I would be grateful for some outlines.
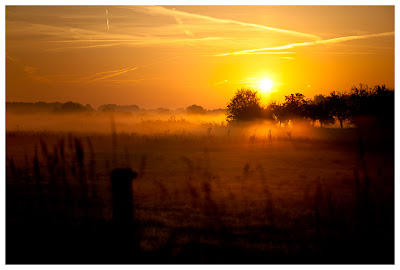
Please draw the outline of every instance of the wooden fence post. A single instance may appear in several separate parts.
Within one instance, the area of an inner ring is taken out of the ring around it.
[[[114,246],[115,258],[117,263],[129,263],[134,262],[135,258],[140,250],[139,245],[138,228],[137,228],[134,216],[134,201],[132,189],[133,179],[137,177],[137,173],[128,168],[118,168],[120,169],[115,169],[111,172],[112,192],[112,199],[113,217],[112,215]]]

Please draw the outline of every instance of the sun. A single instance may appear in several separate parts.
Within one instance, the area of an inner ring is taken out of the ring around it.
[[[263,79],[258,82],[259,84],[259,86],[262,92],[266,93],[270,92],[271,88],[272,90],[273,84],[272,80],[271,80],[267,78],[266,78],[264,79]]]

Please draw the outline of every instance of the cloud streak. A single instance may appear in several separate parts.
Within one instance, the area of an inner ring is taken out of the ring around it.
[[[318,36],[310,34],[294,31],[283,29],[270,27],[262,25],[250,23],[243,22],[229,19],[221,19],[209,16],[191,13],[169,9],[159,6],[155,6],[151,7],[145,7],[148,13],[156,14],[169,15],[175,17],[175,20],[178,16],[198,19],[226,24],[233,24],[260,29],[271,31],[275,31],[280,33],[308,38],[314,40],[318,40],[322,39]],[[178,22],[182,22],[180,19]]]
[[[24,72],[28,73],[29,74],[33,74],[40,69],[37,67],[28,66],[24,66]]]
[[[86,77],[81,78],[78,80],[85,80],[89,79],[91,80],[89,80],[85,82],[80,85],[81,86],[101,80],[107,79],[116,76],[142,68],[151,66],[162,62],[169,61],[180,57],[176,56],[175,57],[171,57],[166,59],[162,59],[158,61],[151,63],[146,64],[138,67],[115,70],[99,72]],[[134,79],[132,80],[116,80],[114,81],[123,82],[129,82],[129,81],[133,82],[133,81],[137,82],[142,80],[144,79]],[[107,75],[96,78],[93,77],[95,77],[96,77],[100,75],[105,75],[103,74],[107,74]],[[94,78],[93,80],[89,78]],[[107,80],[110,81],[112,80]]]
[[[122,40],[121,42],[101,44],[84,45],[76,46],[68,46],[46,49],[49,51],[59,51],[79,49],[86,49],[107,47],[122,46],[134,46],[157,45],[179,43],[190,45],[194,42],[209,42],[219,40],[229,40],[233,38],[213,37],[206,37],[204,38],[198,38],[164,39],[150,39],[152,38],[141,40],[135,40],[137,39],[129,40]],[[47,42],[66,43],[72,43],[95,42],[106,42],[109,40],[59,40],[55,41],[49,41]],[[187,35],[191,35],[190,31],[189,33],[184,33]]]
[[[89,76],[80,78],[80,80],[86,80],[96,77],[100,75],[106,74],[110,74],[110,73],[112,74],[117,73],[128,70],[128,68],[123,68],[125,69],[121,69],[109,71],[98,72],[93,74]]]
[[[86,84],[101,80],[123,74],[128,72],[133,71],[137,69],[137,67],[133,68],[124,69],[120,71],[114,71],[102,72],[104,73],[108,73],[113,72],[113,74],[111,74],[101,77],[90,80],[83,83],[79,86],[87,85]]]
[[[390,36],[394,35],[394,32],[386,32],[382,33],[365,35],[353,36],[348,36],[323,40],[319,40],[311,42],[294,43],[281,46],[263,48],[247,50],[237,51],[235,52],[216,55],[217,56],[239,55],[248,54],[256,54],[265,53],[269,51],[276,51],[296,48],[301,47],[312,46],[322,44],[330,44],[348,41],[355,40],[381,37],[386,36]]]
[[[6,52],[6,59],[8,59],[14,62],[18,62],[20,61],[16,58],[12,57]]]
[[[125,80],[121,79],[115,79],[107,80],[108,82],[117,83],[135,83],[143,81],[154,80],[158,80],[161,78],[141,78],[139,79],[129,79]]]

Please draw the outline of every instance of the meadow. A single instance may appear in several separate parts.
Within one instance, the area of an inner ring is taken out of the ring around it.
[[[300,123],[285,127],[272,122],[256,122],[244,124],[228,124],[223,121],[225,115],[199,116],[104,114],[88,115],[6,115],[6,263],[234,263],[291,264],[307,263],[362,264],[369,263],[394,264],[394,131],[380,128],[322,128]],[[137,173],[132,182],[132,218],[125,223],[115,222],[115,192],[111,184],[112,171],[119,167]]]

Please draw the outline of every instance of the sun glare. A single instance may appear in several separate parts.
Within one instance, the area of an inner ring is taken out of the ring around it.
[[[270,91],[272,89],[273,85],[273,84],[272,80],[268,79],[264,79],[259,81],[259,86],[262,92],[266,93]]]

